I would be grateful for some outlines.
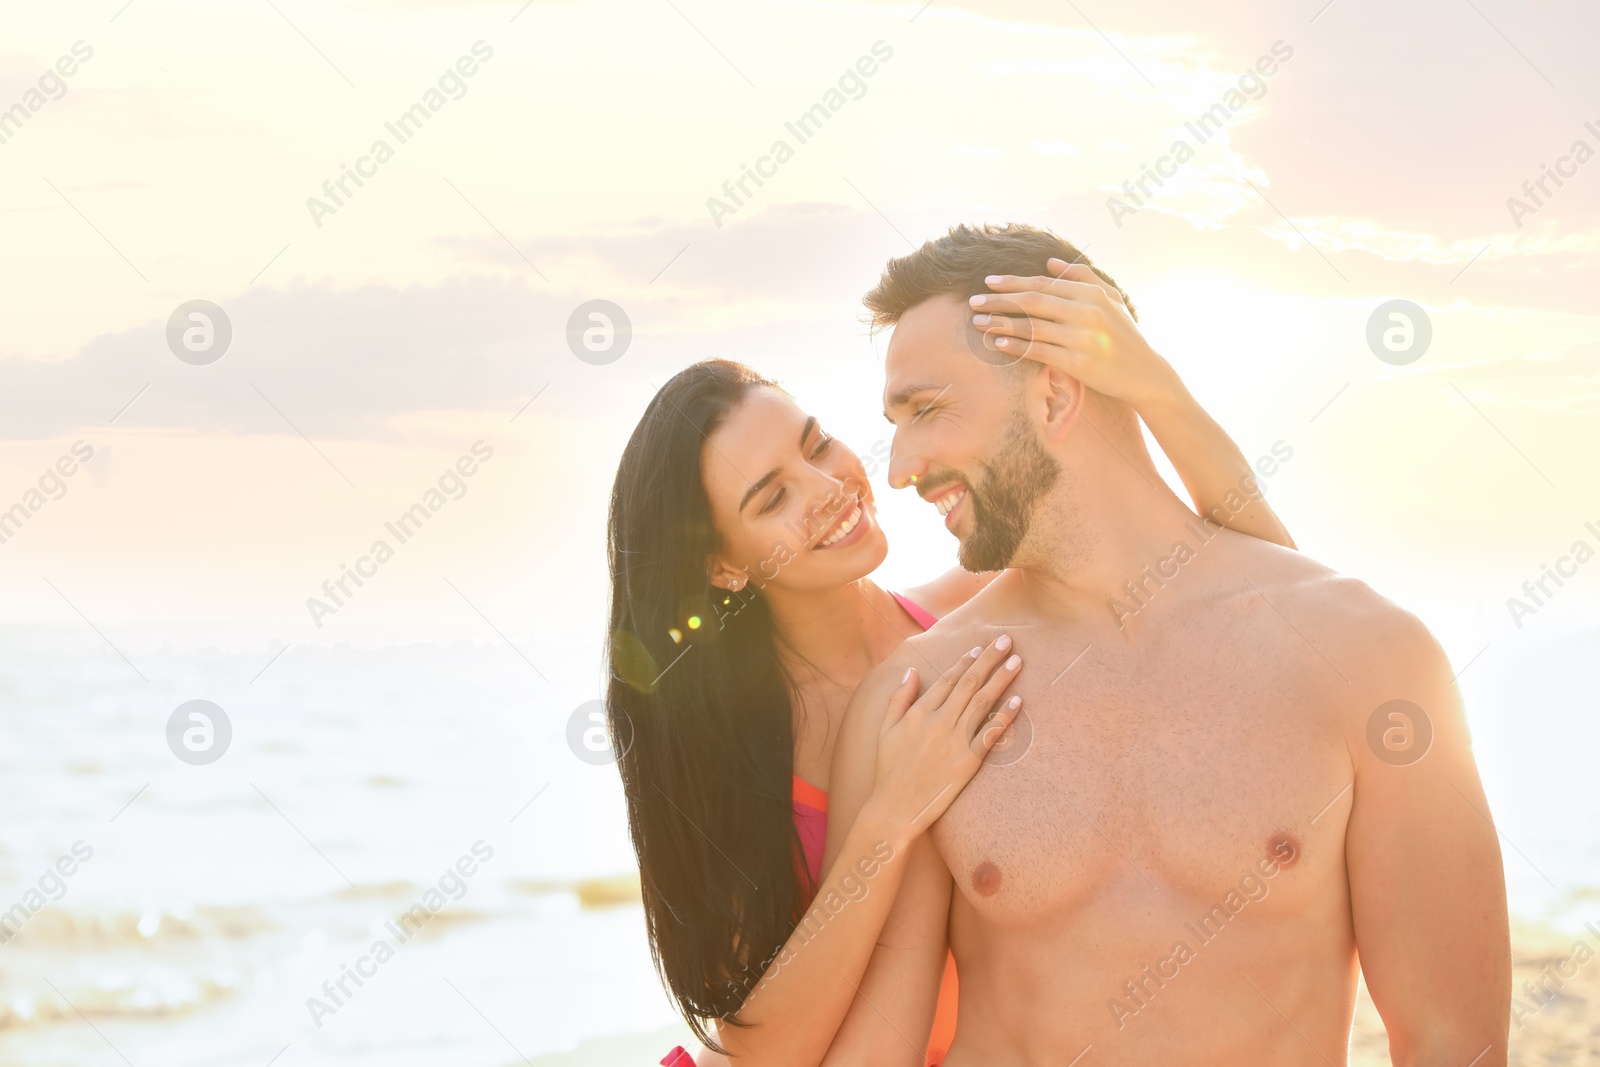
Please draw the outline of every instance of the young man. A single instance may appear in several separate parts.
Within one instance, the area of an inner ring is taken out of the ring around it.
[[[1359,966],[1387,1026],[1394,1064],[1487,1067],[1505,1064],[1510,990],[1508,927],[1499,846],[1474,764],[1450,665],[1424,626],[1365,586],[1280,547],[1200,522],[1158,477],[1130,408],[1025,355],[1044,343],[1089,357],[1104,335],[1133,329],[1125,306],[1079,267],[1049,270],[1049,259],[1086,263],[1071,245],[1040,229],[960,227],[890,266],[866,301],[878,324],[896,326],[886,357],[885,414],[896,427],[890,478],[941,509],[970,571],[1008,570],[928,633],[910,640],[856,690],[836,750],[828,841],[840,842],[871,787],[882,708],[909,666],[924,673],[1005,630],[1033,668],[1015,684],[1026,713],[918,849],[844,1030],[874,1035],[870,1063],[918,1063],[947,944],[960,976],[959,1022],[946,1067],[1084,1064],[1344,1064]]]

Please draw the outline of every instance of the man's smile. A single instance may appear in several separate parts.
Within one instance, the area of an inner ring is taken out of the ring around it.
[[[966,484],[957,482],[935,492],[925,495],[924,499],[935,506],[945,521],[946,526],[951,527],[952,517],[963,501],[967,498],[969,490]]]

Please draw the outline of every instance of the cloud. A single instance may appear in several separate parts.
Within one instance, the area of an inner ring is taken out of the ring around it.
[[[1476,12],[1471,5],[1431,0],[1383,11],[1378,30],[1346,0],[1294,10],[1252,1],[1222,11],[1143,0],[1096,13],[1098,59],[1122,66],[1100,68],[1105,82],[1086,98],[1066,94],[1044,122],[1067,143],[1080,143],[1105,95],[1116,97],[1129,121],[1121,136],[1135,165],[1168,149],[1174,127],[1214,99],[1217,87],[1282,39],[1295,53],[1269,81],[1269,92],[1190,165],[1198,170],[1151,204],[1206,230],[1233,222],[1264,226],[1267,234],[1292,246],[1300,239],[1237,178],[1249,175],[1325,254],[1349,252],[1396,261],[1461,266],[1488,243],[1505,272],[1514,257],[1531,276],[1591,262],[1600,236],[1600,160],[1588,163],[1519,230],[1506,202],[1583,138],[1599,153],[1600,110],[1582,103],[1600,99],[1600,75],[1587,44],[1600,34],[1600,10],[1565,4],[1556,8]],[[1089,25],[1077,9],[1036,0],[985,0],[980,11],[990,21],[1057,32],[1085,30]],[[995,77],[1053,73],[1069,84],[1081,77],[1086,58],[1077,56],[1052,65],[1041,60],[991,61],[983,68]],[[959,2],[931,8],[922,18],[968,18]],[[1162,42],[1179,42],[1181,55],[1160,59]]]
[[[0,358],[0,434],[13,439],[46,438],[114,422],[118,428],[226,434],[305,434],[311,438],[401,439],[416,435],[429,420],[406,417],[428,412],[503,411],[508,416],[540,389],[557,382],[563,411],[577,417],[606,403],[606,390],[648,378],[658,382],[689,362],[710,358],[746,359],[762,367],[803,360],[861,333],[859,296],[875,281],[888,252],[905,250],[875,216],[832,204],[776,206],[720,232],[658,221],[599,235],[518,238],[552,279],[583,278],[582,288],[547,287],[543,282],[481,273],[432,285],[340,287],[300,280],[283,288],[257,287],[220,302],[232,325],[233,341],[223,358],[204,367],[181,363],[166,346],[166,320],[150,321],[96,337],[67,360]],[[602,368],[581,363],[567,347],[566,324],[577,305],[595,298],[612,300],[630,316],[633,338],[623,362]],[[464,263],[485,263],[510,253],[497,238],[456,238],[439,242]]]
[[[575,276],[619,294],[697,299],[715,308],[717,302],[756,302],[768,313],[775,304],[797,307],[855,301],[874,283],[887,255],[910,251],[877,215],[845,204],[810,201],[771,205],[717,228],[713,224],[647,219],[601,233],[512,235],[512,239],[557,286]],[[463,265],[521,266],[521,262],[499,237],[487,236],[441,238],[436,243]]]
[[[1560,345],[1552,349],[1488,361],[1484,366],[1523,376],[1543,376],[1574,377],[1600,383],[1600,339],[1591,338]]]
[[[285,416],[311,437],[381,435],[384,418],[399,412],[482,408],[509,404],[533,391],[540,367],[565,340],[559,329],[571,309],[566,303],[499,280],[481,279],[438,286],[402,288],[375,285],[346,289],[313,284],[244,293],[223,305],[234,329],[231,347],[218,362],[197,368],[178,361],[166,347],[165,322],[151,322],[96,338],[69,360],[0,360],[0,395],[5,396],[5,434],[14,438],[48,437],[78,428],[106,425],[137,393],[138,397],[115,422],[122,429],[147,427],[220,433],[286,433]]]
[[[1081,158],[1082,153],[1078,148],[1066,142],[1058,140],[1051,141],[1034,141],[1031,146],[1037,155],[1049,157],[1060,157]]]

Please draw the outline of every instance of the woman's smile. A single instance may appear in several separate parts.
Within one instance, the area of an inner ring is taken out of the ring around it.
[[[815,544],[814,551],[846,548],[860,541],[872,526],[872,520],[870,512],[861,499],[857,498],[854,505],[842,511],[838,519]]]

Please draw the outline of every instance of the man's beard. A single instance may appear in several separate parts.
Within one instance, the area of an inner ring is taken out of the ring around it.
[[[1009,566],[1030,529],[1037,502],[1053,488],[1061,472],[1059,463],[1043,449],[1025,417],[1019,411],[1013,418],[1000,449],[987,465],[981,490],[968,483],[968,501],[972,506],[973,533],[960,543],[958,558],[964,568],[973,572],[996,571]]]

